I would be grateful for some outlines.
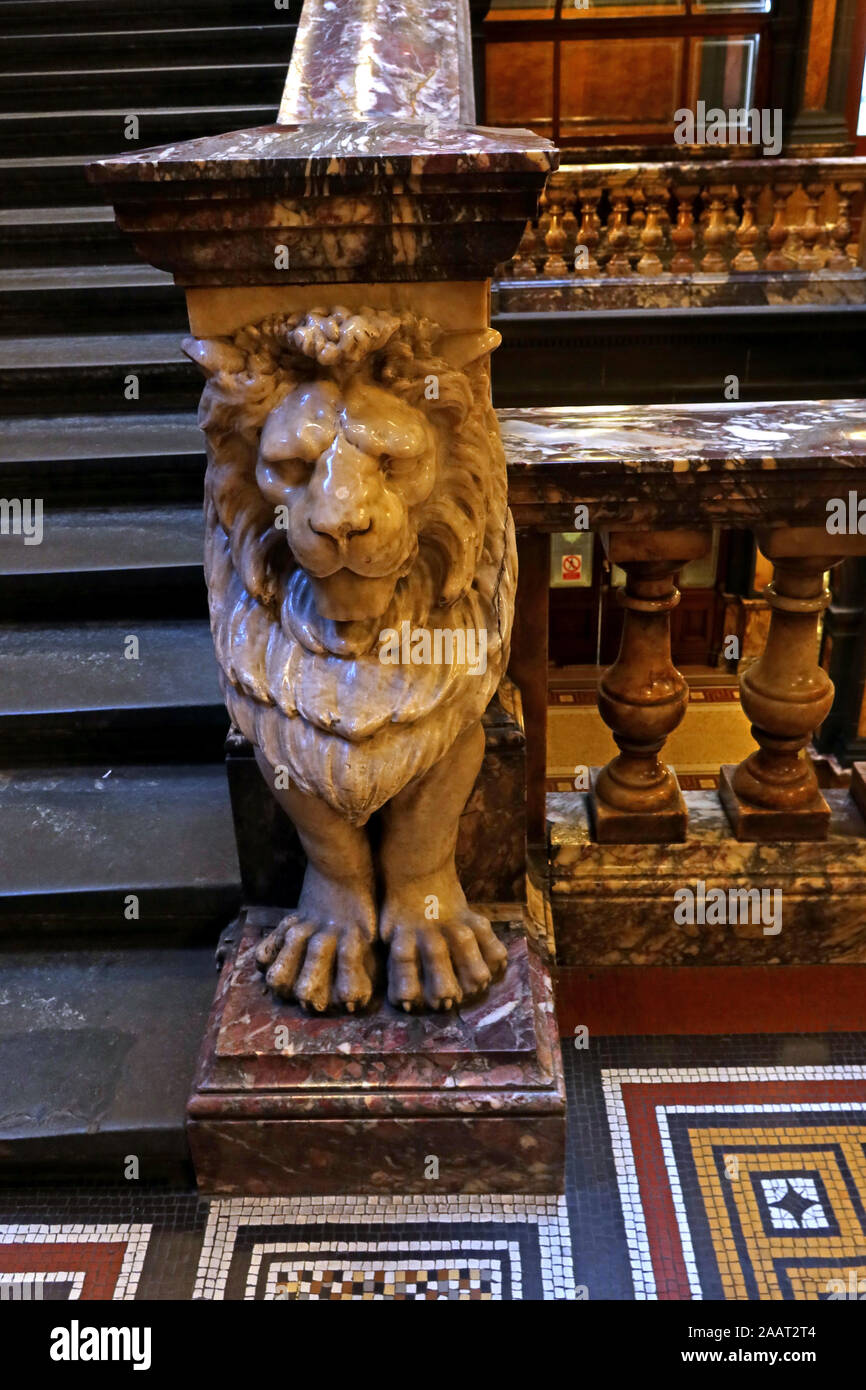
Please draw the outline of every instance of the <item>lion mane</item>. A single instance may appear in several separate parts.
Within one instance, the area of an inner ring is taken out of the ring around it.
[[[461,367],[448,358],[448,336],[434,322],[411,314],[339,308],[270,317],[229,337],[185,340],[184,349],[208,375],[198,412],[209,452],[205,488],[205,565],[212,629],[223,691],[232,720],[275,767],[285,767],[295,783],[359,826],[413,780],[429,771],[465,729],[478,720],[495,692],[507,663],[516,576],[515,538],[508,506],[505,460],[490,399],[485,352]],[[374,621],[336,622],[316,611],[309,578],[293,557],[271,506],[257,489],[256,466],[260,436],[270,412],[299,384],[327,374],[339,381],[359,372],[424,413],[437,434],[437,476],[430,496],[408,513],[419,542],[414,563],[397,585],[388,610]],[[381,662],[377,645],[382,629],[399,630],[406,621],[414,628],[486,632],[486,670],[474,674],[452,649],[450,665],[392,665]],[[428,399],[430,378],[438,383],[434,399]]]

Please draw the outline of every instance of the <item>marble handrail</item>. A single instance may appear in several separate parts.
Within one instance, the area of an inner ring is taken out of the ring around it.
[[[468,0],[339,0],[305,0],[278,117],[280,125],[298,122],[395,119],[475,125],[470,24]]]
[[[549,531],[573,530],[575,505],[587,505],[591,529],[615,528],[641,530],[697,524],[731,526],[825,526],[829,498],[845,498],[854,487],[866,498],[866,400],[501,409],[498,413],[509,471],[509,500],[517,526]]]

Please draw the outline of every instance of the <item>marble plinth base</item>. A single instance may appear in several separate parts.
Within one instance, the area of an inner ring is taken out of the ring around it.
[[[511,682],[504,679],[483,718],[486,742],[485,757],[476,783],[460,818],[456,858],[458,873],[468,899],[478,902],[517,902],[525,899],[526,846],[525,741],[519,692]],[[226,742],[226,761],[244,899],[247,903],[296,905],[307,861],[292,822],[281,809],[259,771],[251,744],[233,727]]]
[[[527,942],[519,908],[494,925],[510,951],[506,974],[480,1002],[449,1014],[407,1016],[379,998],[367,1015],[310,1016],[297,1006],[273,999],[255,965],[254,951],[261,934],[280,919],[273,909],[248,909],[224,940],[225,957],[188,1110],[188,1135],[199,1187],[203,1192],[233,1195],[502,1192],[547,1193],[563,1191],[565,1109],[560,1056],[549,973]]]
[[[780,274],[712,273],[696,272],[688,276],[570,277],[563,279],[502,279],[497,282],[500,310],[504,312],[530,312],[599,309],[635,309],[696,308],[796,304],[862,304],[866,298],[866,276],[860,268],[837,274],[794,272]]]
[[[738,796],[733,784],[733,779],[737,769],[736,765],[723,765],[720,770],[719,794],[734,833],[740,841],[758,842],[783,841],[789,842],[821,840],[827,837],[830,823],[830,809],[818,790],[809,804],[796,810],[773,810],[750,804]]]
[[[845,788],[824,791],[831,815],[829,834],[824,841],[753,843],[736,839],[716,791],[683,792],[690,821],[684,842],[661,845],[599,845],[592,837],[587,795],[576,793],[548,796],[548,827],[551,903],[558,965],[752,965],[866,962],[866,818]],[[735,914],[729,893],[756,889],[764,893],[766,922],[751,905],[745,915],[738,900]],[[715,912],[700,911],[700,895],[721,888],[727,897],[724,920],[714,922]],[[694,894],[694,921],[675,921],[675,910],[684,903],[674,895],[684,888]],[[778,902],[782,929],[775,931],[772,915]]]
[[[639,844],[680,841],[685,838],[688,820],[686,806],[673,767],[668,769],[673,780],[676,794],[671,805],[663,810],[650,813],[635,811],[624,811],[609,805],[598,796],[598,782],[602,770],[596,768],[591,771],[592,796],[589,803],[595,837],[600,844],[623,843]]]

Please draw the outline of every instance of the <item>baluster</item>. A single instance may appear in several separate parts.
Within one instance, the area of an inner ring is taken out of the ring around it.
[[[604,539],[609,559],[625,568],[628,581],[617,597],[625,610],[621,643],[616,662],[600,677],[597,707],[621,752],[594,778],[591,803],[598,842],[659,843],[685,839],[688,815],[675,773],[658,759],[666,738],[682,720],[688,703],[688,686],[671,661],[670,614],[680,597],[673,578],[686,562],[705,554],[711,542],[710,533],[684,530],[652,533],[614,533]]]
[[[855,264],[848,253],[847,246],[853,231],[849,218],[849,208],[851,195],[857,192],[863,187],[862,183],[854,182],[840,182],[837,188],[837,197],[838,207],[836,219],[831,229],[830,238],[833,246],[828,259],[826,269],[837,272],[846,272],[855,269]]]
[[[635,266],[640,255],[641,235],[646,221],[645,194],[641,185],[632,188],[631,193],[632,210],[629,231],[629,257],[631,265]]]
[[[643,275],[658,275],[664,273],[664,268],[658,252],[664,241],[664,230],[661,224],[662,206],[668,194],[667,185],[659,182],[650,184],[646,191],[647,209],[643,226],[640,231],[640,243],[643,251],[637,266],[637,271]]]
[[[536,233],[531,220],[527,220],[523,235],[518,246],[512,269],[512,274],[515,279],[524,279],[536,277],[537,273],[534,257],[536,242]]]
[[[823,265],[823,259],[817,246],[822,233],[818,217],[819,205],[825,187],[823,183],[813,183],[803,187],[808,201],[804,221],[799,228],[799,236],[802,247],[797,263],[798,269],[809,272],[820,270]]]
[[[565,210],[562,219],[562,228],[566,238],[566,246],[564,252],[564,259],[568,262],[573,262],[575,245],[578,238],[578,220],[575,213],[575,206],[578,194],[577,188],[571,184],[562,192],[563,205]]]
[[[549,201],[547,185],[546,185],[539,197],[539,213],[537,219],[537,228],[539,253],[544,244],[544,240],[550,225]]]
[[[607,274],[613,276],[628,276],[632,274],[632,267],[627,254],[630,238],[628,219],[629,196],[627,190],[622,187],[611,190],[612,209],[608,224],[608,244],[612,253],[607,265]]]
[[[729,244],[741,222],[736,210],[736,202],[739,192],[737,185],[733,184],[724,189],[725,207],[724,219],[729,235]]]
[[[759,271],[759,264],[753,250],[760,234],[755,218],[755,209],[759,189],[759,185],[747,185],[744,190],[742,219],[735,232],[735,238],[740,249],[732,261],[732,268],[739,273]]]
[[[585,247],[586,251],[581,253],[581,261],[575,260],[575,273],[588,276],[596,276],[600,274],[600,268],[595,253],[599,240],[599,220],[597,209],[602,193],[601,187],[581,187],[579,191],[581,206],[581,221],[575,247]]]
[[[703,239],[706,250],[701,262],[701,270],[707,273],[723,273],[728,268],[721,249],[727,245],[729,236],[729,229],[725,220],[726,200],[725,191],[716,185],[703,194],[704,198],[709,201],[709,212],[703,234]]]
[[[544,239],[548,254],[544,262],[543,274],[549,278],[565,278],[568,274],[568,268],[562,255],[566,242],[566,236],[561,225],[561,205],[559,192],[553,191],[549,194],[550,216],[549,226]]]
[[[781,273],[792,271],[795,267],[794,259],[786,252],[786,244],[789,240],[790,231],[787,221],[787,205],[795,185],[790,182],[775,182],[773,186],[773,220],[767,232],[767,238],[770,248],[764,260],[764,268],[771,273]]]
[[[696,230],[694,220],[694,200],[698,191],[697,185],[681,185],[674,190],[677,201],[677,221],[670,233],[671,239],[676,249],[670,265],[671,272],[677,275],[689,276],[695,272],[695,261],[692,252],[696,237]]]
[[[817,661],[818,620],[831,599],[824,582],[824,572],[839,562],[840,537],[829,537],[825,529],[786,528],[759,535],[761,550],[774,564],[774,579],[765,591],[772,614],[763,654],[740,678],[742,707],[751,721],[751,734],[760,747],[737,766],[726,765],[721,768],[720,795],[736,836],[743,841],[824,839],[827,834],[830,811],[819,791],[813,764],[802,752],[829,711],[833,700],[833,683]]]

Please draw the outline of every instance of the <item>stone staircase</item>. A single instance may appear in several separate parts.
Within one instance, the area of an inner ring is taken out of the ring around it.
[[[142,265],[84,179],[88,159],[126,149],[137,118],[137,148],[274,121],[300,9],[278,10],[272,0],[132,0],[112,9],[99,0],[4,0],[0,5],[0,180],[6,192],[0,218],[0,499],[43,499],[43,542],[0,534],[0,962],[7,986],[0,990],[0,1170],[65,1171],[79,1162],[121,1175],[116,1155],[147,1153],[150,1179],[184,1165],[183,1103],[214,982],[213,945],[239,899],[239,878],[222,752],[227,720],[215,677],[201,564],[203,450],[194,415],[201,380],[177,347],[186,323],[183,296],[168,276]]]

